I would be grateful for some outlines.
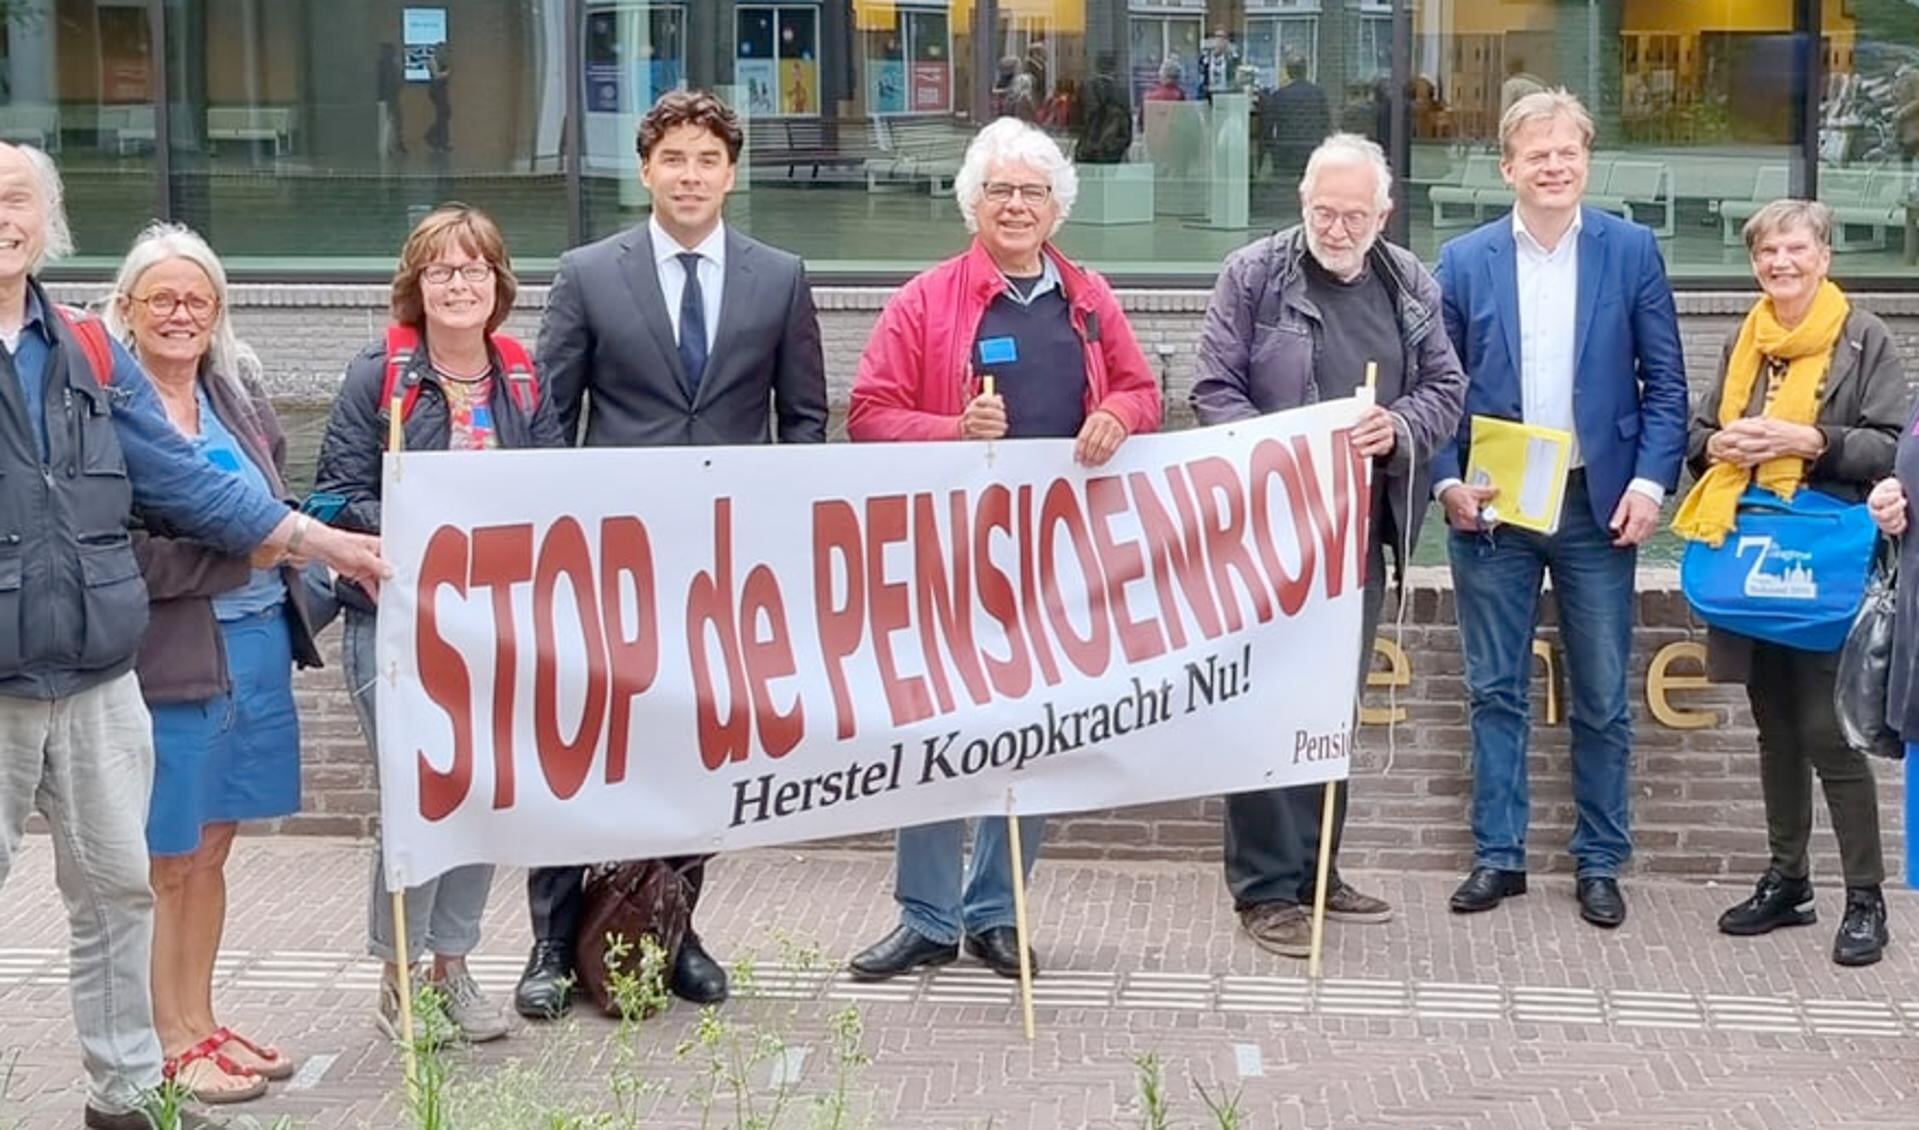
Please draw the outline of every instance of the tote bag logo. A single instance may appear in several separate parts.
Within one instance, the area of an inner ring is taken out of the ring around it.
[[[1819,596],[1818,582],[1811,564],[1811,553],[1778,548],[1771,536],[1740,536],[1735,553],[1741,560],[1746,559],[1750,550],[1757,550],[1745,577],[1743,591],[1748,598],[1816,601]]]

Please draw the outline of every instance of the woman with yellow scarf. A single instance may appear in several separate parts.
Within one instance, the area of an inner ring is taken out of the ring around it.
[[[1697,479],[1673,522],[1678,534],[1716,545],[1735,529],[1739,496],[1753,483],[1787,498],[1803,486],[1858,503],[1891,468],[1909,404],[1897,348],[1882,320],[1852,305],[1827,275],[1831,261],[1832,212],[1822,203],[1781,199],[1758,211],[1743,230],[1762,296],[1725,345],[1720,378],[1698,404],[1689,432],[1689,462]],[[1726,911],[1717,924],[1724,934],[1748,936],[1818,920],[1808,861],[1815,770],[1823,787],[1840,851],[1846,891],[1844,914],[1832,949],[1834,962],[1851,966],[1877,962],[1888,940],[1878,798],[1867,758],[1849,748],[1839,730],[1832,702],[1838,654],[1799,650],[1711,628],[1708,633],[1708,674],[1716,681],[1745,683],[1758,733],[1761,784],[1771,864],[1750,898]]]

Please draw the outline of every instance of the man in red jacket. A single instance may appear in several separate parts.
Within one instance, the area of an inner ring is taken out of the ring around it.
[[[863,353],[851,395],[848,429],[853,441],[1074,437],[1076,459],[1090,467],[1106,463],[1129,434],[1158,429],[1162,411],[1157,382],[1115,297],[1103,279],[1069,261],[1049,241],[1071,209],[1078,183],[1073,169],[1047,134],[1017,119],[1004,118],[981,130],[954,184],[963,216],[977,237],[969,250],[916,276],[889,302]],[[1019,976],[1006,819],[979,819],[970,869],[961,876],[965,821],[956,819],[898,832],[896,898],[901,908],[901,925],[849,962],[855,978],[880,980],[956,959],[961,945],[998,974]],[[1024,817],[1019,826],[1028,871],[1037,856],[1044,818]]]

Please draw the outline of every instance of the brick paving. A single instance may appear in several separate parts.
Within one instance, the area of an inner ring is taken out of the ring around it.
[[[1822,891],[1820,925],[1744,941],[1717,936],[1711,920],[1743,891],[1723,885],[1642,878],[1627,885],[1633,915],[1622,930],[1605,934],[1577,921],[1569,880],[1547,878],[1497,912],[1457,919],[1444,908],[1453,875],[1354,873],[1352,879],[1394,901],[1400,914],[1386,926],[1329,928],[1324,982],[1306,982],[1304,964],[1264,954],[1238,933],[1215,866],[1188,862],[1045,862],[1032,888],[1041,963],[1037,1041],[1021,1040],[1012,986],[968,965],[874,988],[779,964],[778,938],[814,945],[835,962],[891,926],[889,861],[873,854],[799,849],[724,856],[713,868],[701,929],[722,959],[758,956],[762,996],[728,1004],[722,1018],[787,1025],[792,1050],[751,1073],[763,1100],[776,1070],[818,1095],[832,1062],[824,1031],[831,1012],[856,1003],[873,1060],[854,1088],[872,1127],[1133,1127],[1142,1124],[1133,1058],[1159,1055],[1177,1127],[1212,1126],[1198,1091],[1240,1094],[1245,1127],[1607,1128],[1919,1127],[1919,947],[1919,895],[1891,891],[1894,946],[1878,967],[1842,971],[1826,958],[1840,895]],[[305,1056],[302,1076],[243,1112],[264,1124],[284,1113],[299,1127],[401,1127],[398,1060],[369,1023],[378,969],[360,957],[368,850],[354,840],[284,837],[243,841],[232,866],[232,921],[217,992],[227,1020]],[[0,903],[0,1061],[13,1060],[0,1128],[77,1127],[81,1096],[65,991],[64,918],[52,888],[50,851],[31,837]],[[609,1022],[587,1019],[523,1030],[462,1060],[460,1071],[477,1075],[514,1061],[546,1063],[552,1092],[582,1100],[607,1094]],[[682,1004],[642,1029],[643,1072],[670,1088],[645,1100],[644,1126],[700,1126],[691,1062],[675,1062],[674,1045],[694,1030],[697,1012]],[[502,873],[475,968],[487,987],[507,991],[527,939],[520,875]]]

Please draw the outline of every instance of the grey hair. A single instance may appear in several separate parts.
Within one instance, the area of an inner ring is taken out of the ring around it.
[[[1393,175],[1382,148],[1375,142],[1363,136],[1347,132],[1337,132],[1328,136],[1309,156],[1299,188],[1302,205],[1306,202],[1321,170],[1329,166],[1368,166],[1374,171],[1376,185],[1375,207],[1382,212],[1391,206]]]
[[[1561,86],[1527,94],[1517,99],[1502,113],[1499,123],[1499,134],[1502,156],[1510,159],[1513,155],[1513,139],[1521,129],[1537,122],[1563,118],[1571,121],[1580,131],[1584,148],[1591,151],[1595,133],[1594,121],[1578,97]]]
[[[237,337],[229,317],[228,282],[222,262],[202,236],[184,225],[157,221],[142,231],[135,239],[121,265],[101,316],[108,330],[134,352],[135,342],[125,311],[141,278],[151,269],[171,259],[183,259],[199,267],[206,274],[212,286],[217,304],[204,370],[211,379],[228,382],[229,391],[247,401],[262,381],[263,367],[255,351]]]
[[[74,250],[74,243],[64,204],[64,185],[57,166],[49,155],[37,147],[24,145],[10,145],[23,155],[33,172],[38,183],[41,200],[46,207],[39,254],[29,268],[29,273],[36,273],[48,263],[70,256]]]
[[[1790,228],[1799,228],[1808,231],[1822,247],[1831,250],[1833,215],[1831,208],[1821,201],[1790,198],[1770,201],[1748,219],[1742,230],[1742,236],[1749,255],[1756,253],[1757,245],[1763,238]]]
[[[988,167],[999,160],[1025,164],[1047,176],[1059,211],[1052,231],[1047,233],[1049,240],[1069,216],[1077,196],[1078,182],[1076,170],[1053,139],[1042,130],[1017,118],[1003,117],[984,127],[968,146],[962,166],[955,178],[954,191],[968,231],[978,233],[978,205],[983,195]]]

